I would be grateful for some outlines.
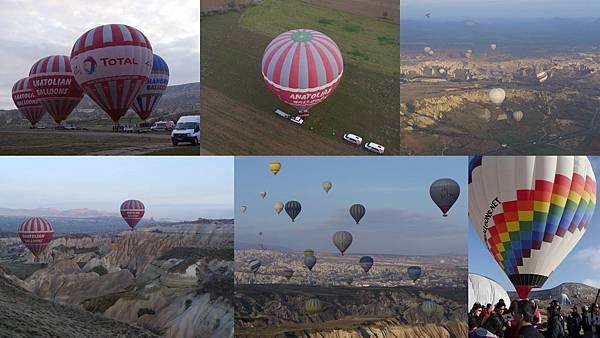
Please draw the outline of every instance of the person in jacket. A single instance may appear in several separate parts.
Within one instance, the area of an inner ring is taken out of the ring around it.
[[[492,314],[487,319],[485,324],[469,333],[469,338],[495,338],[502,337],[501,335],[503,331],[504,324],[501,318]]]
[[[504,316],[506,322],[508,326],[508,327],[505,332],[505,338],[518,338],[519,334],[519,328],[515,318],[515,314],[518,302],[517,300],[513,300],[509,308]]]
[[[530,303],[534,309],[534,316],[532,324],[535,326],[533,327],[539,328],[541,325],[541,313],[539,309],[539,307],[536,303],[534,299],[530,300]]]
[[[525,300],[520,300],[517,304],[515,312],[515,319],[517,324],[519,328],[519,338],[544,338],[542,334],[533,326],[532,322],[534,319],[535,308],[529,301]]]
[[[588,314],[587,315],[587,322],[590,326],[591,338],[600,338],[600,307],[596,304],[592,304]]]
[[[564,327],[564,323],[561,319],[560,308],[557,303],[551,303],[551,305],[547,308],[548,324],[547,334],[547,338],[566,338]]]
[[[469,331],[472,331],[480,326],[481,326],[481,321],[480,316],[483,309],[482,305],[478,302],[475,302],[469,313],[468,318]]]
[[[576,306],[574,306],[571,312],[567,318],[567,329],[569,338],[578,338],[580,337],[581,325],[581,317]]]
[[[486,308],[482,311],[481,316],[481,324],[484,325],[487,319],[491,314],[493,312],[493,308],[492,304],[487,303]]]

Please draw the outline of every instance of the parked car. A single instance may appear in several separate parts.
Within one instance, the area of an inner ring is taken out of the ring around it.
[[[278,115],[284,118],[289,119],[291,116],[283,111],[279,109],[275,109],[274,112]]]
[[[349,142],[357,145],[361,145],[363,140],[362,137],[355,135],[351,133],[348,133],[343,135],[343,139]]]
[[[170,131],[174,129],[175,125],[176,124],[172,121],[158,121],[154,123],[154,124],[150,129],[153,131]]]
[[[371,151],[379,154],[383,154],[385,149],[385,147],[381,145],[377,144],[373,142],[369,142],[365,144],[365,148]]]
[[[300,116],[295,116],[289,120],[297,124],[302,125],[304,121]]]
[[[174,129],[171,134],[171,138],[173,146],[177,146],[179,142],[189,142],[194,145],[198,145],[200,141],[200,115],[195,115],[191,116],[184,116],[180,117]]]

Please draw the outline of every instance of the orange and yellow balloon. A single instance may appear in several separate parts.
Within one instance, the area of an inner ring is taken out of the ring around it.
[[[269,170],[275,175],[277,175],[280,170],[282,165],[281,164],[279,161],[271,161],[269,164]]]

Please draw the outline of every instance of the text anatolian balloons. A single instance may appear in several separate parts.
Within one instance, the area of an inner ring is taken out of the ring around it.
[[[334,234],[332,240],[337,249],[341,252],[341,253],[343,257],[344,252],[348,249],[351,244],[353,239],[351,233],[350,233],[346,231],[339,231],[335,233]]]
[[[138,115],[144,121],[150,117],[151,113],[155,111],[162,96],[167,88],[169,80],[169,69],[167,63],[159,55],[153,54],[152,70],[148,79],[141,89],[133,102],[132,108]]]
[[[83,91],[75,79],[72,71],[69,57],[62,55],[53,55],[41,59],[32,66],[29,75],[34,94],[37,99],[58,125],[68,117],[68,116],[83,98]]]
[[[126,200],[121,204],[120,211],[121,215],[130,227],[132,231],[135,227],[144,216],[145,210],[144,204],[140,201],[136,200]]]
[[[297,29],[280,34],[265,49],[262,60],[262,74],[268,89],[276,95],[282,101],[294,107],[303,115],[308,115],[308,109],[324,100],[334,92],[338,85],[343,73],[343,62],[342,55],[338,47],[332,39],[320,32],[308,29]]]
[[[294,222],[296,217],[298,216],[301,211],[301,204],[297,201],[287,201],[285,205],[285,210],[293,222]]]
[[[349,210],[351,216],[355,221],[358,225],[360,221],[364,216],[366,212],[366,211],[365,207],[361,204],[355,204],[351,206]]]
[[[429,192],[431,197],[434,202],[442,212],[444,217],[446,216],[449,210],[459,197],[460,192],[460,188],[457,182],[449,178],[443,178],[435,181],[431,184]]]
[[[45,109],[35,97],[31,85],[29,78],[28,77],[19,80],[15,83],[12,89],[12,99],[20,113],[30,122],[33,127],[38,123],[45,113]]]
[[[146,83],[152,70],[153,57],[151,44],[141,31],[129,26],[120,24],[110,24],[93,28],[82,35],[74,44],[71,54],[71,64],[75,78],[86,94],[108,114],[114,122],[118,122],[131,106],[135,98]]]
[[[21,224],[19,228],[18,234],[21,240],[34,256],[37,259],[53,238],[54,230],[51,224],[47,219],[39,217],[34,217],[28,219]]]
[[[596,180],[590,161],[584,156],[477,156],[471,159],[469,169],[469,216],[477,233],[490,253],[507,275],[522,299],[527,297],[532,288],[542,287],[548,277],[571,251],[586,231],[596,206]]]

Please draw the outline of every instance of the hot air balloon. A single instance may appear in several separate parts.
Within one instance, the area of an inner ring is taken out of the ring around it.
[[[495,88],[489,91],[489,95],[490,101],[499,107],[503,102],[504,101],[506,96],[505,91],[501,88]]]
[[[314,250],[312,249],[305,249],[303,253],[305,257],[310,256],[314,256]]]
[[[437,311],[438,305],[434,302],[429,300],[425,300],[421,305],[421,309],[423,313],[430,317]]]
[[[549,76],[547,72],[543,71],[541,72],[536,74],[536,76],[537,80],[541,83],[545,82],[548,78]]]
[[[294,222],[296,217],[298,216],[301,211],[301,206],[300,202],[296,201],[287,201],[285,205],[285,210],[293,222]]]
[[[41,59],[32,66],[29,75],[31,86],[36,98],[58,125],[66,119],[83,98],[83,91],[75,79],[72,71],[69,57],[61,55],[53,55]]]
[[[258,259],[251,259],[248,264],[251,271],[256,275],[262,264],[262,262]]]
[[[273,204],[273,208],[277,214],[280,214],[281,212],[284,208],[284,206],[283,202],[276,202]]]
[[[497,47],[497,45],[495,44],[490,44],[490,48],[495,51]]]
[[[351,206],[349,210],[350,214],[357,224],[359,224],[360,220],[364,217],[366,211],[365,207],[361,204],[355,204]]]
[[[169,69],[167,63],[159,55],[153,54],[152,69],[148,79],[133,101],[132,108],[138,115],[144,121],[150,117],[151,113],[155,111],[162,96],[167,88],[169,80]]]
[[[524,113],[521,111],[516,111],[515,113],[514,111],[512,115],[514,120],[518,122],[521,121],[524,116]]]
[[[309,314],[313,314],[321,312],[323,307],[322,303],[319,299],[315,298],[310,298],[312,299],[308,299],[305,303],[305,311]]]
[[[121,204],[120,211],[121,215],[128,224],[132,231],[135,227],[143,217],[145,212],[145,208],[143,203],[138,200],[126,200]]]
[[[307,268],[311,271],[312,271],[312,269],[315,265],[317,261],[317,259],[314,255],[312,256],[305,256],[303,260],[304,263]]]
[[[275,175],[280,171],[282,165],[281,164],[279,161],[271,161],[268,166],[270,171]]]
[[[407,271],[409,278],[413,280],[414,283],[421,275],[422,273],[422,271],[421,267],[417,266],[411,266],[407,268]]]
[[[365,274],[368,274],[369,271],[373,265],[374,261],[373,261],[372,257],[368,256],[364,256],[360,258],[359,263],[363,270],[364,270]]]
[[[116,124],[130,107],[151,74],[153,59],[152,48],[150,43],[143,33],[132,27],[120,24],[111,24],[96,27],[86,32],[76,41],[71,52],[71,66],[76,80],[86,94],[108,114]]]
[[[15,83],[12,89],[12,99],[20,113],[30,122],[33,128],[45,114],[45,110],[44,108],[35,97],[31,85],[29,78],[28,77],[19,80]]]
[[[330,181],[326,181],[322,183],[322,187],[325,192],[327,193],[331,190],[332,186],[332,183]]]
[[[429,54],[430,51],[432,51],[431,47],[427,46],[426,48],[425,46],[423,50],[425,54]]]
[[[532,288],[542,287],[551,272],[555,270],[582,237],[588,226],[596,205],[596,179],[589,160],[584,156],[499,156],[476,156],[471,159],[469,169],[469,216],[477,233],[486,247],[514,285],[517,292],[523,300],[527,297]]]
[[[21,240],[32,253],[37,261],[40,255],[53,238],[54,232],[53,226],[51,224],[47,219],[39,217],[34,217],[26,220],[20,225],[18,233]]]
[[[242,213],[245,213],[247,209],[247,206],[243,206],[239,209],[241,209]]]
[[[296,29],[280,34],[265,49],[262,60],[262,74],[268,89],[272,92],[282,101],[296,108],[301,116],[309,116],[308,110],[313,106],[323,101],[335,91],[343,74],[343,62],[342,55],[335,42],[323,33],[308,29]]]
[[[267,192],[263,191],[264,192],[260,192],[259,194],[263,199],[267,196]]]
[[[572,304],[569,298],[566,294],[562,293],[561,292],[559,304],[564,306],[567,305],[572,305]]]
[[[352,284],[354,280],[352,276],[348,275],[343,278],[343,281],[349,285],[351,285]]]
[[[501,299],[508,301],[510,298],[505,289],[495,281],[486,277],[472,273],[468,273],[468,306],[472,306],[475,302],[479,302],[481,304],[496,304]]]
[[[472,57],[473,51],[470,49],[466,51],[464,55],[467,59],[471,59]]]
[[[350,232],[344,231],[339,231],[334,233],[332,240],[337,249],[342,253],[342,257],[344,253],[352,243],[352,236]]]
[[[290,280],[292,277],[294,273],[294,271],[295,270],[287,268],[289,269],[284,269],[282,272],[282,276],[283,276],[288,280]]]
[[[444,217],[446,217],[449,210],[459,197],[460,191],[460,187],[457,182],[449,178],[444,178],[436,180],[432,183],[429,190],[430,196],[434,202],[442,212]]]

